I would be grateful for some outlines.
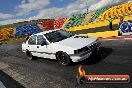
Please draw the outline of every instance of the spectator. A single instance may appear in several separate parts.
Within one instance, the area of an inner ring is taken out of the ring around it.
[[[121,14],[117,17],[121,20],[120,21],[118,26],[120,26],[123,21],[123,16]]]
[[[25,35],[25,40],[28,40],[30,36],[27,32]]]
[[[110,16],[107,20],[109,21],[109,26],[110,30],[113,30],[112,26],[112,22],[113,20]]]
[[[123,22],[123,16],[121,15],[119,15],[120,22]]]

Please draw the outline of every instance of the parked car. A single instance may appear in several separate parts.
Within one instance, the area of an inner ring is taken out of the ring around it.
[[[83,60],[87,58],[92,54],[94,54],[96,56],[98,54],[99,48],[101,43],[100,42],[96,37],[82,36],[76,35],[71,33],[64,30],[48,30],[50,31],[46,31],[31,35],[29,39],[25,42],[23,42],[22,47],[22,51],[26,53],[28,57],[29,60],[33,60],[35,56],[36,57],[39,57],[52,59],[56,59],[63,65],[68,65],[72,62],[78,62]]]

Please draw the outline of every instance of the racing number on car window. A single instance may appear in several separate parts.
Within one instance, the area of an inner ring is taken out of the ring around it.
[[[32,45],[36,45],[36,36],[33,36],[29,39],[28,44]]]
[[[44,35],[38,35],[37,38],[37,45],[46,45],[46,41],[44,37],[42,36]]]

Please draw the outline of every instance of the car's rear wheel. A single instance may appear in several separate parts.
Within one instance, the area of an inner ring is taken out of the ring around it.
[[[70,65],[71,61],[71,60],[68,54],[63,52],[59,52],[59,54],[58,52],[56,56],[57,58],[57,59],[60,63],[61,64],[65,66]]]
[[[27,50],[26,53],[28,57],[29,60],[33,60],[34,58],[34,57],[31,53],[31,52]]]

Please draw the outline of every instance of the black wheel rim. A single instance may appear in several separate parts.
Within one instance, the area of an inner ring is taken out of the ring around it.
[[[65,55],[61,54],[60,53],[59,60],[63,65],[66,65],[68,62],[67,57],[66,59]]]

